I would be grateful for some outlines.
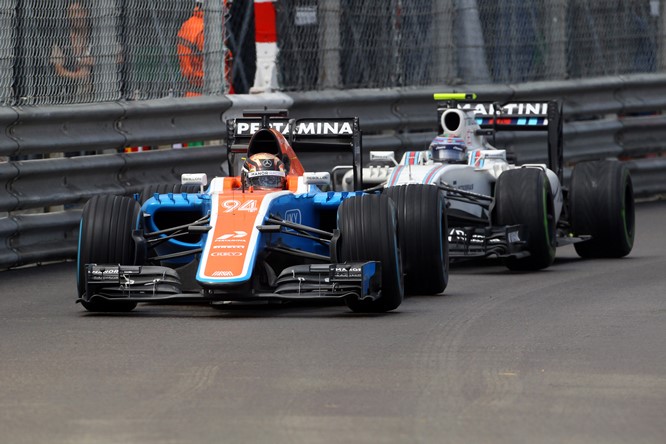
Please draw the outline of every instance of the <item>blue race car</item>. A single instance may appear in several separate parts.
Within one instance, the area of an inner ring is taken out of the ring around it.
[[[354,312],[387,312],[401,305],[405,293],[441,293],[448,282],[448,251],[446,247],[446,219],[443,201],[434,187],[415,185],[400,187],[392,195],[357,191],[362,186],[361,137],[358,118],[288,120],[285,111],[258,111],[227,121],[229,177],[216,177],[208,184],[206,174],[183,174],[182,184],[197,184],[198,192],[155,194],[140,205],[140,196],[95,196],[84,207],[80,226],[77,271],[78,300],[89,312],[130,311],[140,302],[205,300],[214,305],[232,301],[340,298]],[[321,191],[331,184],[329,172],[306,173],[295,150],[345,149],[352,151],[356,185],[351,192]],[[433,244],[433,235],[445,241]]]

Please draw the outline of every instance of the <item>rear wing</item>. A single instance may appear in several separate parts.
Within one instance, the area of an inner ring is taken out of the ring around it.
[[[436,93],[433,98],[438,102],[437,113],[437,122],[440,122],[441,115],[448,109],[460,109],[473,112],[477,123],[482,130],[487,130],[482,134],[493,136],[498,131],[542,131],[547,132],[548,148],[548,168],[555,172],[562,182],[563,176],[563,127],[562,104],[557,101],[515,101],[502,103],[498,102],[477,100],[476,94],[456,93]],[[438,131],[442,132],[441,123]]]
[[[362,137],[358,118],[318,118],[292,119],[288,118],[286,110],[245,111],[242,118],[231,119],[227,120],[227,149],[230,175],[234,171],[232,163],[235,156],[247,156],[250,141],[252,137],[259,129],[269,127],[278,130],[285,138],[296,154],[305,152],[324,153],[332,151],[341,151],[350,152],[353,157],[352,161],[354,174],[354,189],[360,189],[362,182]]]

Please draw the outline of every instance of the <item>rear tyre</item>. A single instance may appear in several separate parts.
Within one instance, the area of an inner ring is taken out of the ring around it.
[[[540,168],[522,168],[504,171],[497,180],[495,191],[498,225],[512,225],[521,224],[526,228],[523,232],[526,236],[527,250],[531,254],[524,258],[516,258],[510,257],[505,260],[505,265],[512,270],[538,270],[548,267],[554,262],[556,246],[556,225],[553,198],[550,184],[546,175]]]
[[[84,206],[80,223],[78,252],[77,259],[77,289],[82,304],[88,311],[99,312],[124,312],[133,310],[136,306],[136,302],[118,301],[88,301],[85,292],[85,265],[90,263],[132,265],[140,265],[135,263],[135,244],[131,237],[132,231],[136,226],[141,206],[132,198],[122,196],[102,195],[91,198]]]
[[[444,202],[437,186],[414,184],[390,187],[383,192],[394,201],[397,209],[398,233],[399,246],[405,275],[405,292],[410,295],[421,294],[438,294],[444,291],[448,282],[449,267],[448,252],[448,236],[447,223]]]
[[[338,226],[340,231],[339,250],[339,261],[381,261],[382,283],[379,298],[373,301],[361,300],[355,297],[347,298],[346,303],[353,312],[385,312],[395,309],[402,303],[404,296],[404,285],[402,275],[402,267],[397,237],[397,218],[395,204],[387,195],[362,195],[344,200],[338,210]]]
[[[618,258],[628,255],[633,247],[635,231],[635,212],[632,180],[628,168],[618,161],[592,161],[577,164],[573,170],[570,189],[571,223],[574,235],[592,235],[590,240],[574,244],[577,254],[584,258]]]

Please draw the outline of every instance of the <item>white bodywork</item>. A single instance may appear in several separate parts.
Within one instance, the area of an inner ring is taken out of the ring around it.
[[[461,137],[467,145],[467,164],[440,163],[433,161],[429,151],[410,151],[405,153],[398,165],[391,167],[368,167],[363,169],[363,179],[366,184],[382,184],[386,187],[407,184],[423,184],[444,185],[465,191],[492,197],[492,186],[504,170],[520,168],[540,168],[546,173],[552,190],[556,221],[560,219],[563,203],[561,185],[556,174],[544,164],[511,165],[506,159],[506,151],[497,149],[490,145],[484,136],[479,134],[480,128],[471,112],[467,113],[459,109],[449,109],[441,115],[441,124],[444,129],[444,136]],[[450,208],[460,210],[478,217],[482,216],[483,207],[470,203],[448,200]],[[343,179],[343,189],[347,189],[351,183],[351,171]],[[457,128],[451,128],[450,122],[457,122]],[[382,152],[381,158],[386,158],[386,153]]]

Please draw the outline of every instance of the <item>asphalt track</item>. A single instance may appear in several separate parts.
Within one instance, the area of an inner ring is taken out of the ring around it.
[[[143,305],[130,315],[93,315],[75,305],[74,264],[65,263],[0,272],[0,443],[451,443],[666,443],[666,202],[638,205],[636,245],[630,257],[619,260],[580,260],[571,246],[559,250],[556,264],[543,272],[520,274],[509,272],[496,262],[454,267],[446,293],[435,297],[409,297],[395,313],[372,316],[354,315],[341,305],[313,304],[277,307],[247,306],[218,310],[205,306]]]

